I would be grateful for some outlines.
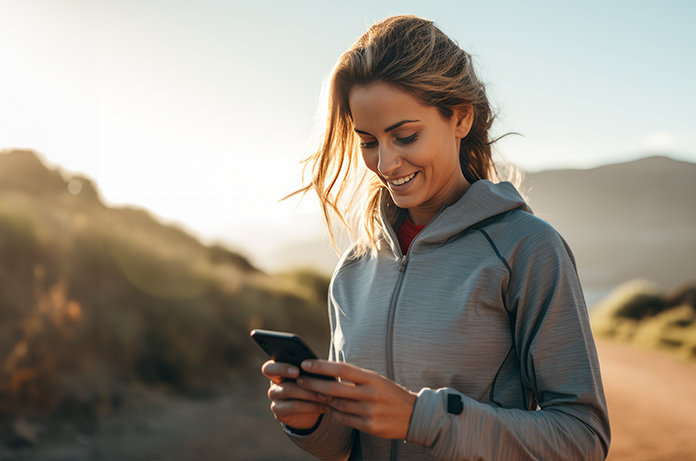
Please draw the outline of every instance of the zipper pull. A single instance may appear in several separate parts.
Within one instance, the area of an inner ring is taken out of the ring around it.
[[[401,259],[399,271],[402,272],[404,272],[405,271],[408,260],[408,255],[406,254],[404,254]]]

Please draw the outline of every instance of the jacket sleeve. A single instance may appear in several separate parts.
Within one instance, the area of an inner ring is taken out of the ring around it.
[[[429,447],[434,458],[440,460],[491,460],[495,459],[518,460],[600,460],[606,458],[610,442],[610,428],[597,354],[589,323],[588,315],[571,252],[559,234],[549,226],[527,238],[507,256],[511,274],[506,297],[509,307],[515,314],[515,346],[520,358],[521,379],[537,396],[540,409],[533,411],[515,408],[502,408],[488,402],[479,402],[450,388],[433,389],[425,388],[418,393],[406,441]],[[460,414],[447,412],[449,394],[458,394],[464,404]]]
[[[346,460],[350,454],[352,448],[354,433],[355,429],[333,420],[329,414],[324,414],[321,421],[315,430],[311,433],[307,435],[299,435],[295,433],[287,426],[283,425],[284,431],[295,444],[312,455],[322,460]],[[333,361],[337,361],[335,350],[333,344],[333,334],[335,322],[333,305],[329,296],[329,315],[332,335],[332,339],[329,351],[329,360]]]

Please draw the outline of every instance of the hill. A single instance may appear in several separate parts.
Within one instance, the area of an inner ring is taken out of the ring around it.
[[[597,290],[607,290],[630,279],[644,278],[657,282],[664,290],[670,290],[690,279],[696,279],[696,209],[692,203],[696,193],[696,164],[676,160],[660,156],[653,156],[625,163],[608,165],[586,170],[553,170],[527,174],[524,189],[530,204],[537,215],[547,220],[562,233],[575,253],[584,286]]]
[[[289,329],[300,333],[318,350],[327,350],[326,277],[305,271],[271,275],[257,269],[246,258],[219,245],[204,245],[181,229],[160,222],[146,211],[134,208],[112,208],[104,205],[92,180],[48,168],[34,152],[14,150],[0,153],[0,359],[0,440],[14,437],[11,422],[16,415],[75,420],[93,428],[97,417],[122,405],[132,387],[145,386],[198,395],[212,392],[227,381],[250,372],[256,374],[264,359],[247,335],[251,328]]]

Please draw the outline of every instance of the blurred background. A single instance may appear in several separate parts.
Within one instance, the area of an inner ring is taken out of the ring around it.
[[[696,62],[689,58],[696,50],[696,7],[688,1],[642,2],[492,2],[294,2],[174,1],[0,0],[0,459],[72,460],[311,459],[286,439],[270,413],[259,368],[265,359],[248,337],[249,329],[260,327],[298,332],[321,354],[327,350],[326,286],[338,257],[328,243],[315,198],[279,200],[302,185],[302,161],[315,147],[322,128],[326,80],[338,57],[375,21],[396,14],[414,14],[430,19],[472,55],[498,114],[493,133],[520,132],[495,144],[499,156],[525,172],[521,188],[536,214],[556,227],[574,250],[598,345],[613,428],[611,459],[695,459],[696,367],[696,136],[695,132]]]

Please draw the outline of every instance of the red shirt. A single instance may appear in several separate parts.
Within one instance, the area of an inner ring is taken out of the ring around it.
[[[426,225],[414,225],[407,216],[402,224],[399,228],[397,234],[401,249],[403,254],[406,254],[410,245],[413,240],[418,234]]]

